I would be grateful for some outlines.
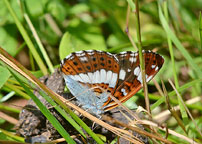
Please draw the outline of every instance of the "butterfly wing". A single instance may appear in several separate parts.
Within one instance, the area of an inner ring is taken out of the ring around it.
[[[142,88],[142,77],[140,72],[139,57],[137,52],[125,52],[115,55],[105,52],[93,50],[86,51],[81,51],[73,53],[68,56],[62,61],[61,65],[61,69],[64,74],[64,77],[69,88],[71,92],[83,106],[97,114],[98,113],[103,113],[101,107],[106,110],[110,110],[118,105],[110,99],[108,96],[110,93],[122,102],[126,101]],[[145,61],[146,81],[149,82],[156,74],[160,69],[164,63],[164,59],[159,55],[150,51],[143,51],[143,57]],[[95,112],[100,110],[101,112]]]
[[[67,86],[72,94],[76,97],[80,104],[82,104],[85,108],[90,110],[97,114],[96,110],[97,111],[101,111],[101,107],[102,107],[107,104],[110,100],[108,96],[108,95],[113,93],[117,84],[118,78],[119,68],[118,59],[113,55],[109,53],[100,51],[93,50],[90,50],[86,51],[81,51],[73,53],[67,56],[61,63],[61,71],[63,72],[64,76]]]
[[[138,52],[123,52],[121,53],[116,55],[119,61],[120,70],[119,73],[119,78],[117,83],[116,88],[113,94],[119,101],[124,102],[130,98],[141,89],[143,85],[142,82],[142,76],[140,70],[140,65]],[[160,55],[150,51],[143,51],[143,57],[145,61],[145,70],[146,82],[149,82],[158,72],[162,66],[164,62],[164,60]],[[106,111],[112,109],[118,105],[115,102],[111,100],[105,109]]]
[[[61,66],[61,71],[66,75],[71,76],[72,79],[81,82],[79,83],[87,84],[90,88],[93,87],[99,87],[107,89],[108,87],[111,92],[115,88],[118,78],[119,68],[118,59],[113,55],[109,53],[101,51],[91,50],[87,50],[89,51],[81,51],[73,53],[68,56],[62,61]]]

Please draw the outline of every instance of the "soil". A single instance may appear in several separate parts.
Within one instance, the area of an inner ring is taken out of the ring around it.
[[[52,125],[41,112],[33,101],[34,100],[29,100],[28,104],[24,107],[19,116],[19,121],[17,125],[16,126],[17,134],[22,136],[25,137],[27,143],[34,143],[36,142],[41,143],[49,141],[55,140],[62,137],[60,135]],[[65,129],[70,135],[74,135],[77,137],[73,139],[75,140],[75,142],[79,144],[83,143],[87,143],[92,144],[97,143],[90,137],[85,140],[82,137],[78,136],[79,134],[51,105],[36,91],[35,90],[35,94],[41,101],[51,112],[57,119]],[[59,70],[55,70],[53,74],[49,76],[45,76],[39,79],[44,83],[44,84],[55,92],[67,99],[73,98],[72,97],[72,95],[68,93],[64,93],[65,84],[61,73]],[[81,117],[84,122],[90,127],[91,127],[91,129],[93,125],[93,132],[101,134],[105,136],[106,136],[108,142],[106,143],[110,143],[111,141],[117,137],[116,135],[98,125],[94,125],[94,127],[92,121],[88,120],[87,118]],[[105,113],[108,115],[125,123],[128,123],[127,119],[124,117],[122,115],[117,109],[113,109],[111,112]],[[136,133],[133,135],[135,135],[140,139],[141,139],[143,143],[148,143],[148,139]],[[125,139],[119,138],[119,141],[121,144],[128,143]],[[64,143],[64,144],[67,142],[61,142],[61,144]],[[74,102],[75,104],[75,101],[71,101]]]

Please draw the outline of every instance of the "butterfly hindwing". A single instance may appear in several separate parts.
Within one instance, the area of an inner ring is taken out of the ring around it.
[[[123,52],[121,53],[116,55],[119,61],[120,69],[118,82],[115,90],[113,94],[119,101],[124,102],[134,95],[136,93],[142,88],[142,77],[140,67],[139,57],[138,52]],[[164,61],[164,60],[160,55],[150,51],[143,51],[143,56],[145,63],[145,70],[146,82],[148,82],[155,76],[162,66]],[[111,100],[106,109],[107,110],[111,109],[117,106],[118,105],[114,102],[112,101]],[[123,76],[124,74],[124,78]]]

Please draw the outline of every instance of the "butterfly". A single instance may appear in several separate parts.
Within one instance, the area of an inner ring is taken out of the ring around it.
[[[118,99],[121,102],[125,102],[136,93],[143,87],[142,77],[140,69],[139,55],[138,52],[126,51],[128,52],[122,52],[118,54],[112,54],[108,52],[101,51],[95,50],[88,50],[84,51],[73,52],[61,61],[61,70],[67,86],[71,93],[76,97],[77,101],[82,107],[82,108],[95,115],[100,115],[109,110],[114,108],[119,105],[111,99],[109,95],[111,95]],[[143,51],[143,56],[145,63],[145,72],[146,82],[149,82],[158,72],[161,68],[164,62],[163,57],[158,54],[151,51]]]

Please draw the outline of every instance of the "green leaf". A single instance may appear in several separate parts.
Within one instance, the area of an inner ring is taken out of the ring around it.
[[[60,1],[55,0],[53,1],[49,1],[47,7],[47,11],[58,21],[56,22],[60,22],[62,25],[62,21],[63,23],[65,19],[67,15],[66,16],[67,10],[69,10],[68,6],[67,8],[66,5],[68,3],[64,4]],[[39,2],[37,1],[33,0],[36,2]]]
[[[29,15],[30,13],[32,17],[37,17],[43,14],[43,7],[45,7],[45,4],[43,4],[43,1],[29,0],[23,2],[26,2],[26,5],[28,9],[29,13]]]
[[[93,33],[97,31],[97,28],[90,28],[90,30],[88,30],[89,33],[82,34],[82,38],[78,38],[77,36],[72,35],[68,32],[66,32],[63,36],[59,47],[59,51],[60,59],[62,59],[64,58],[71,53],[77,51],[86,50],[90,50],[92,49],[97,50],[101,50],[106,51],[106,48],[104,38],[98,33]],[[91,31],[92,33],[89,32]]]
[[[73,6],[70,10],[71,13],[74,14],[81,14],[85,12],[88,12],[89,10],[89,6],[87,4],[83,3],[78,3],[78,4]]]
[[[4,85],[9,78],[11,74],[10,73],[7,68],[0,66],[0,88]]]
[[[59,53],[60,59],[63,59],[72,52],[73,52],[74,48],[71,42],[71,36],[67,31],[63,36],[61,41],[60,44],[59,49]]]
[[[130,6],[133,12],[134,10],[135,12],[136,7],[135,3],[131,0],[127,0],[127,1]]]
[[[9,25],[11,26],[0,27],[0,46],[6,50],[10,55],[14,56],[16,54],[17,50],[17,46],[18,44],[16,38],[15,39],[16,33],[15,35],[16,31],[15,26],[13,25]]]

